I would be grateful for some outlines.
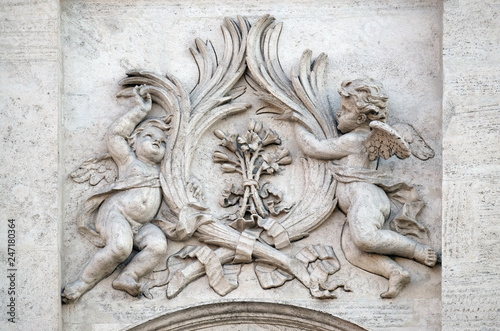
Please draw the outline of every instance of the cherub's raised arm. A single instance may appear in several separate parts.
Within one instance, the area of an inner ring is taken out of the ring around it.
[[[322,140],[320,140],[301,125],[296,124],[295,130],[297,141],[302,152],[308,156],[318,159],[329,160],[340,159],[356,152],[358,145],[351,141],[348,137],[344,136]]]
[[[151,109],[152,104],[151,97],[148,93],[145,98],[142,98],[139,92],[139,87],[137,87],[133,90],[135,101],[137,105],[126,113],[113,122],[113,123],[108,130],[107,135],[107,147],[109,152],[119,167],[128,162],[130,158],[134,156],[133,152],[127,140],[127,138],[131,135],[138,124],[144,119]]]

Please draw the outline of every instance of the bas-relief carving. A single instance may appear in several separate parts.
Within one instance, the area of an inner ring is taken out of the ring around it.
[[[151,272],[166,254],[167,241],[164,233],[155,225],[151,223],[158,211],[162,198],[160,183],[160,164],[165,156],[168,126],[166,122],[160,119],[145,119],[151,109],[152,102],[150,93],[141,98],[140,88],[136,87],[132,93],[137,105],[114,122],[107,132],[107,149],[118,170],[118,178],[104,190],[92,195],[85,203],[79,216],[80,230],[94,245],[101,248],[87,263],[76,280],[66,286],[62,294],[63,301],[73,301],[92,288],[101,280],[112,273],[116,267],[130,256],[134,247],[140,251],[129,262],[118,278],[114,280],[113,287],[135,296],[145,291],[139,279]],[[80,178],[90,176],[95,172],[99,173],[99,168],[84,166],[74,176]]]
[[[296,277],[315,298],[334,298],[338,286],[349,292],[344,280],[332,277],[341,267],[336,254],[343,254],[353,265],[388,279],[388,290],[381,294],[382,298],[395,298],[410,280],[410,274],[390,257],[398,256],[414,260],[429,267],[436,265],[438,255],[428,244],[428,229],[416,219],[424,205],[415,188],[378,168],[379,157],[409,158],[412,154],[423,161],[434,156],[434,152],[411,125],[404,123],[388,125],[387,94],[380,83],[371,79],[345,80],[340,88],[341,106],[338,112],[331,110],[326,89],[327,56],[323,54],[313,60],[311,51],[306,50],[289,78],[280,66],[277,43],[283,25],[267,15],[251,26],[245,18],[227,19],[222,27],[225,43],[223,57],[219,62],[211,43],[197,39],[191,52],[199,68],[199,82],[189,94],[175,78],[141,70],[130,71],[120,83],[124,88],[117,96],[133,99],[136,106],[117,119],[108,130],[106,145],[109,152],[85,162],[71,176],[75,182],[93,186],[102,181],[108,182],[107,186],[87,199],[78,217],[79,232],[100,249],[86,264],[76,279],[63,289],[62,300],[67,303],[77,299],[114,271],[117,266],[128,259],[125,268],[113,282],[113,287],[134,296],[143,295],[151,299],[150,287],[165,286],[167,298],[173,298],[191,282],[205,275],[216,294],[225,295],[237,287],[241,263],[252,263],[262,289],[277,287]],[[195,148],[212,126],[228,116],[248,111],[253,105],[233,101],[245,93],[245,87],[234,87],[243,76],[248,84],[268,106],[258,110],[254,119],[242,124],[239,132],[218,129],[213,132],[221,144],[213,149],[213,162],[220,164],[220,177],[231,173],[231,183],[220,193],[220,205],[231,211],[223,217],[216,217],[212,206],[206,204],[205,193],[214,191],[202,183],[191,170]],[[327,240],[341,242],[343,252],[335,252],[331,245],[319,238],[315,245],[301,245],[301,239],[308,236],[314,239],[315,230],[326,221],[336,207],[346,215],[342,236]],[[272,177],[293,163],[300,163],[304,182],[302,198],[291,203],[285,202],[287,193],[274,187]],[[278,119],[289,123],[304,157],[291,155],[279,133],[258,117],[264,113],[278,114]],[[167,241],[182,241],[195,237],[198,245],[187,245],[167,259]],[[154,103],[166,113],[161,119],[148,116]]]

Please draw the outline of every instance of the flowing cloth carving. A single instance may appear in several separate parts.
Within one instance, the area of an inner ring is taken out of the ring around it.
[[[156,188],[160,187],[159,176],[152,177],[134,176],[136,177],[127,178],[123,180],[112,183],[99,192],[94,194],[86,200],[82,209],[77,218],[79,232],[83,235],[97,247],[101,248],[105,246],[105,243],[99,234],[95,227],[95,214],[103,202],[110,197],[119,192],[139,188],[146,188],[144,187]],[[136,234],[142,226],[144,224],[138,223],[131,219],[129,219],[133,233]]]
[[[382,188],[389,198],[391,205],[391,212],[385,224],[392,230],[401,234],[411,236],[422,242],[428,242],[428,229],[417,220],[417,216],[425,205],[415,188],[409,185],[404,182],[395,180],[391,175],[379,170],[370,170],[362,168],[350,168],[332,161],[333,176],[337,181],[342,183],[363,182],[370,183]]]

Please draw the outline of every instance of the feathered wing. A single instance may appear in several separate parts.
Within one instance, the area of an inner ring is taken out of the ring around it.
[[[433,149],[427,144],[420,134],[416,131],[412,125],[403,122],[399,122],[391,125],[401,136],[408,144],[412,154],[419,159],[424,161],[434,157],[435,153]]]
[[[116,164],[109,153],[105,153],[98,156],[85,161],[81,164],[79,168],[70,173],[72,180],[78,183],[83,183],[88,181],[90,185],[94,186],[99,184],[103,180],[109,183],[114,182],[117,177],[118,173]]]
[[[118,175],[118,169],[116,164],[109,153],[105,153],[85,161],[81,164],[79,168],[74,171],[69,175],[72,180],[80,184],[87,182],[92,186],[96,186],[103,181],[105,181],[109,184],[113,183],[116,179]],[[106,193],[102,194],[102,189],[100,194],[94,195],[87,200],[77,217],[78,231],[86,238],[97,247],[104,247],[105,243],[100,236],[96,229],[93,215],[94,211],[98,208],[103,199],[106,195]],[[109,190],[111,186],[107,186]]]
[[[336,122],[328,102],[325,81],[325,76],[328,62],[326,54],[321,54],[313,61],[311,51],[307,50],[303,53],[298,67],[292,70],[290,80],[284,72],[279,62],[278,51],[278,43],[282,27],[282,23],[276,23],[274,18],[266,14],[250,29],[247,46],[247,64],[250,72],[249,81],[256,90],[261,99],[272,106],[268,112],[282,115],[280,119],[296,121],[308,128],[321,139],[337,137]],[[334,199],[336,184],[325,161],[308,158],[302,161],[305,177],[304,198],[280,221],[289,233],[291,239],[300,239],[321,224],[328,217],[335,207],[336,203]]]
[[[399,133],[387,124],[379,121],[370,122],[371,133],[369,138],[367,139],[366,144],[369,154],[369,159],[372,161],[376,160],[380,156],[387,160],[394,155],[401,159],[408,158],[411,154],[410,148],[407,142],[403,139]]]
[[[225,43],[224,53],[220,62],[210,41],[204,43],[199,38],[195,40],[196,47],[190,50],[199,68],[199,81],[191,93],[187,93],[180,83],[174,78],[168,75],[164,77],[147,71],[135,70],[127,73],[128,77],[119,82],[126,88],[120,93],[126,93],[127,89],[137,85],[143,85],[140,93],[150,93],[153,101],[162,107],[171,119],[171,125],[168,149],[162,167],[164,198],[173,217],[179,218],[183,208],[189,205],[194,205],[202,208],[199,183],[190,177],[190,166],[195,149],[201,137],[211,125],[221,118],[247,109],[249,104],[228,103],[244,93],[244,88],[234,89],[234,86],[246,70],[245,55],[245,46],[249,28],[248,20],[238,16],[238,21],[226,18],[225,23],[222,27]]]

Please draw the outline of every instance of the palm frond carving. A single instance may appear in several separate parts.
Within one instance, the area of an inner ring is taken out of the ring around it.
[[[239,17],[237,21],[226,17],[222,30],[225,42],[225,46],[222,58],[219,62],[215,51],[210,41],[204,43],[199,39],[195,40],[196,47],[190,50],[199,68],[199,81],[191,93],[187,93],[181,84],[173,77],[168,75],[162,76],[151,72],[140,70],[129,71],[120,84],[126,88],[119,93],[124,94],[129,89],[137,85],[144,85],[143,92],[151,94],[153,101],[165,110],[168,116],[172,116],[171,123],[172,127],[167,155],[162,165],[162,172],[168,185],[162,185],[166,202],[174,217],[179,217],[180,210],[187,204],[200,204],[187,190],[190,179],[189,168],[193,155],[193,151],[202,136],[210,126],[222,117],[237,113],[246,110],[251,105],[240,103],[228,103],[244,93],[244,88],[233,88],[246,70],[245,55],[245,47],[250,25],[245,18]]]
[[[282,28],[282,23],[276,23],[273,17],[267,15],[261,18],[250,30],[247,49],[247,61],[251,79],[261,88],[258,94],[261,99],[274,107],[271,112],[281,114],[283,119],[287,119],[299,122],[307,127],[321,138],[329,138],[338,136],[335,123],[335,119],[329,105],[326,88],[325,79],[328,63],[327,55],[323,53],[313,60],[311,51],[307,50],[303,53],[298,66],[292,69],[291,78],[287,77],[281,66],[278,55],[278,43]]]
[[[279,61],[278,50],[279,37],[282,29],[282,23],[277,23],[273,17],[265,15],[250,29],[247,46],[247,63],[249,71],[249,79],[261,100],[269,104],[272,108],[264,108],[265,111],[281,115],[280,119],[298,122],[306,127],[320,139],[338,137],[334,115],[330,108],[327,96],[325,77],[328,63],[326,55],[322,53],[316,59],[312,61],[312,53],[309,49],[303,53],[298,66],[292,70],[290,79],[284,72]],[[280,223],[288,230],[291,240],[298,240],[320,225],[331,214],[336,204],[334,198],[336,186],[327,163],[316,159],[308,158],[301,161],[306,177],[303,198]]]

